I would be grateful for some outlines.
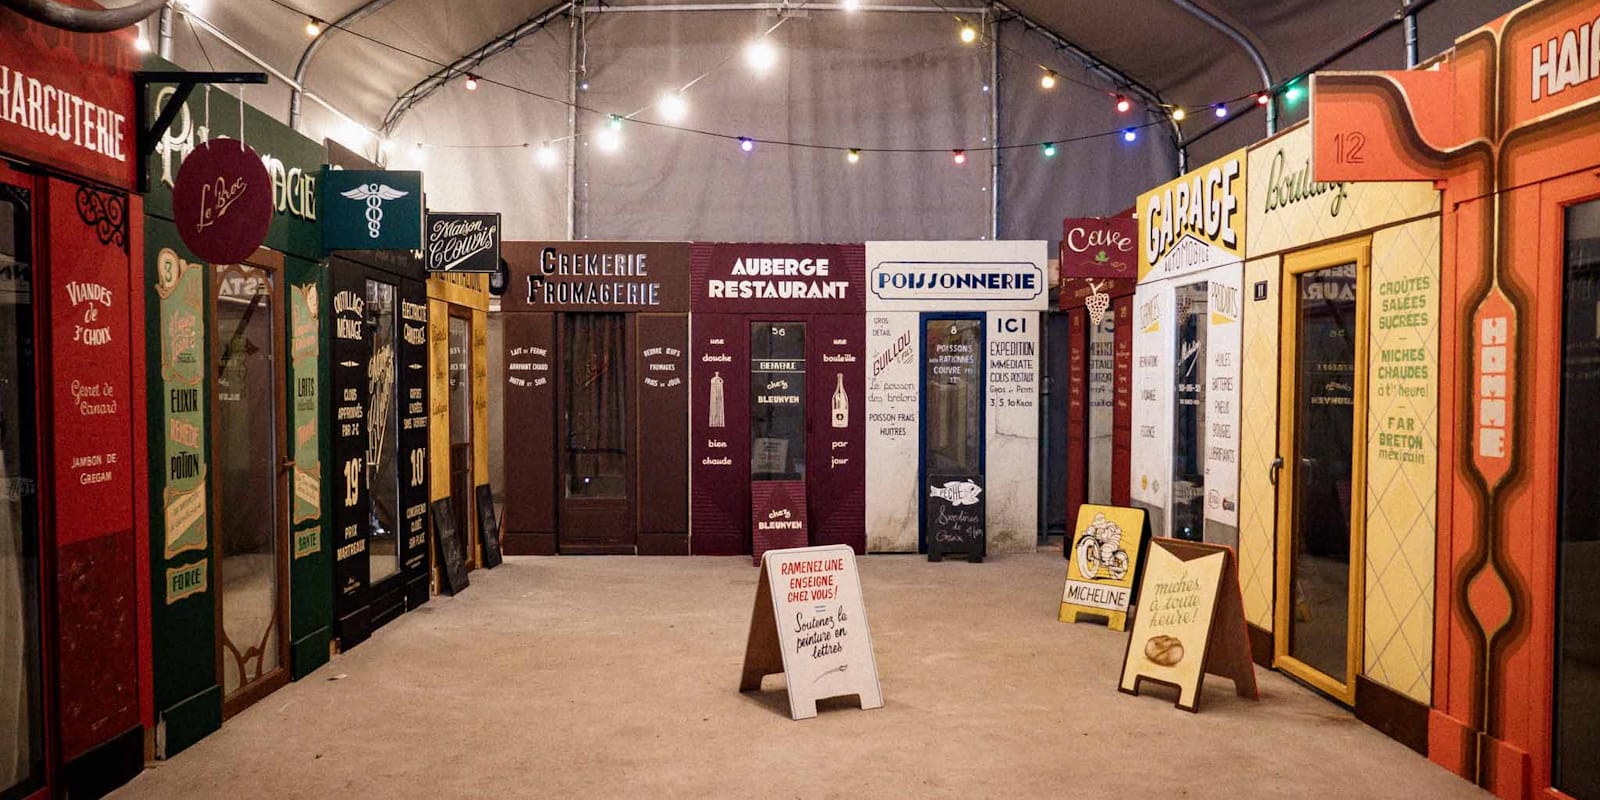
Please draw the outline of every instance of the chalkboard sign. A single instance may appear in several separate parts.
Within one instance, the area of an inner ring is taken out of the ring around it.
[[[479,526],[484,568],[498,567],[503,561],[498,526],[490,486],[486,484],[477,487],[476,492],[477,505],[480,521]]]
[[[985,532],[986,504],[984,496],[983,476],[966,474],[929,474],[928,479],[927,494],[924,499],[924,518],[928,559],[935,562],[942,560],[945,555],[964,555],[971,563],[981,563],[985,550]]]
[[[444,565],[441,589],[454,596],[469,586],[465,545],[456,526],[456,517],[451,499],[447,497],[431,503],[431,509],[440,563]]]

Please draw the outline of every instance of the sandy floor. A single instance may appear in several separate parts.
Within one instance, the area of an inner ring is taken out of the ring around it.
[[[460,598],[440,598],[388,625],[362,646],[257,704],[175,759],[152,766],[114,797],[473,797],[1237,797],[1484,798],[1489,797],[1280,675],[1258,670],[1262,701],[1238,700],[1225,680],[1208,683],[1198,715],[1175,710],[1168,699],[1122,695],[1115,689],[1125,638],[1096,625],[1065,625],[1054,620],[1065,562],[1055,553],[936,564],[911,556],[862,558],[862,578],[886,706],[873,712],[828,702],[815,720],[791,722],[779,676],[758,696],[736,692],[757,572],[746,559],[510,558],[501,569],[472,572],[472,586]]]

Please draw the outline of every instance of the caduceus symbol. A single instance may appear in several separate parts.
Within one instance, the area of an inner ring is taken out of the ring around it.
[[[382,216],[382,201],[398,199],[407,196],[409,192],[394,189],[385,184],[369,183],[341,193],[345,197],[356,200],[363,200],[367,203],[366,216],[368,223],[369,237],[375,239],[380,236]]]

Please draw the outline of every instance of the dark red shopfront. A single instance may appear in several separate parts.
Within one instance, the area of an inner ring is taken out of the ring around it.
[[[146,481],[143,383],[132,378],[144,370],[142,282],[133,278],[143,250],[141,201],[129,192],[135,181],[134,89],[130,71],[138,63],[129,35],[78,35],[24,20],[13,12],[0,9],[0,797],[99,796],[141,770],[148,690],[148,574],[139,555],[147,551]]]
[[[692,256],[691,552],[706,555],[747,554],[768,547],[846,544],[864,553],[865,250],[859,245],[752,244],[694,244]],[[758,506],[760,521],[752,521],[753,506]]]

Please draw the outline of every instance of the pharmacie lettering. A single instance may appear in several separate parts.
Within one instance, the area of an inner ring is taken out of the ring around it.
[[[1197,173],[1150,196],[1145,211],[1149,224],[1145,243],[1147,263],[1156,264],[1186,235],[1231,248],[1238,246],[1238,233],[1234,226],[1239,210],[1235,185],[1241,172],[1239,159],[1233,159],[1212,167],[1203,174]]]
[[[1533,46],[1531,50],[1531,102],[1538,102],[1546,97],[1556,95],[1600,77],[1600,16],[1592,21],[1567,30],[1558,37],[1552,37],[1546,43]]]
[[[0,120],[24,129],[59,139],[87,151],[121,162],[127,161],[126,140],[127,122],[125,116],[51,84],[4,65],[0,65]]]
[[[317,221],[316,197],[318,193],[316,171],[309,172],[299,167],[289,167],[278,157],[264,153],[260,155],[272,188],[273,208],[276,214],[287,214],[311,222]],[[161,183],[170,188],[174,186],[177,172],[183,160],[191,154],[197,145],[211,140],[211,131],[206,125],[195,125],[187,101],[180,108],[172,125],[156,145],[156,151],[161,160]],[[158,90],[153,108],[157,110],[165,107],[176,90],[169,86]]]
[[[1327,183],[1313,181],[1310,157],[1293,170],[1289,171],[1285,150],[1279,149],[1274,155],[1269,173],[1264,211],[1268,213],[1313,198],[1333,192],[1328,209],[1329,217],[1338,217],[1348,198],[1348,182]]]
[[[999,270],[987,271],[951,271],[936,269],[912,269],[901,271],[876,271],[876,288],[880,290],[887,288],[907,290],[1036,291],[1038,286],[1038,276],[1031,272],[1015,272]]]

